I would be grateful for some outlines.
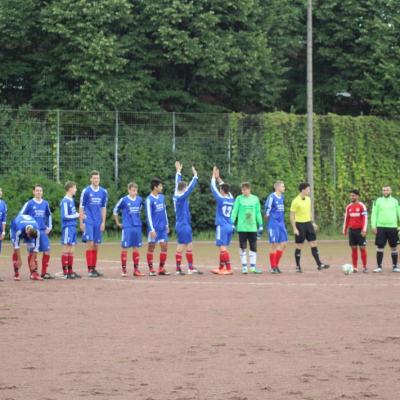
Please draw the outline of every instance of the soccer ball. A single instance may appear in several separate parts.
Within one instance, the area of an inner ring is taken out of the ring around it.
[[[342,271],[345,275],[349,275],[353,273],[353,266],[350,264],[344,264],[342,267]]]

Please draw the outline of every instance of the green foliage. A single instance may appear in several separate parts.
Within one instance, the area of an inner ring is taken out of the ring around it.
[[[190,168],[193,164],[199,172],[199,185],[190,199],[195,233],[213,230],[214,206],[209,187],[212,167],[217,164],[224,180],[231,184],[233,195],[239,194],[241,181],[250,181],[253,191],[263,203],[278,179],[286,183],[286,209],[288,218],[290,201],[297,195],[298,184],[306,179],[306,117],[278,112],[257,115],[231,114],[175,114],[175,136],[172,114],[140,114],[120,113],[118,129],[118,182],[115,182],[115,113],[62,113],[64,131],[61,140],[61,181],[74,180],[78,185],[77,202],[83,188],[89,184],[89,171],[97,168],[101,174],[101,185],[108,189],[110,199],[107,213],[107,231],[115,231],[111,210],[120,197],[126,194],[127,183],[134,181],[139,185],[139,193],[144,199],[148,194],[150,180],[156,176],[163,180],[171,227],[175,222],[172,200],[175,173],[174,162],[179,159],[184,165],[183,178],[188,181],[192,178]],[[347,203],[349,190],[356,188],[361,190],[362,199],[370,209],[373,199],[380,195],[382,184],[391,184],[396,196],[400,188],[396,178],[400,172],[397,160],[400,149],[400,121],[370,117],[347,117],[330,114],[326,116],[315,116],[314,159],[315,208],[317,221],[325,231],[334,232],[341,225],[344,207]],[[62,185],[55,183],[55,113],[33,114],[24,108],[16,113],[4,108],[0,113],[0,145],[6,150],[0,162],[0,185],[4,190],[4,197],[10,207],[10,216],[14,215],[31,195],[31,186],[36,182],[43,183],[45,196],[55,212],[55,233],[59,232],[58,205],[64,193]]]

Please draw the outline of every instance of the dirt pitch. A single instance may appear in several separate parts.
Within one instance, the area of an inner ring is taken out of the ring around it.
[[[235,269],[235,275],[222,277],[207,273],[202,276],[121,278],[119,272],[119,252],[117,244],[106,244],[101,247],[99,269],[105,273],[105,279],[58,280],[42,282],[29,281],[25,265],[21,282],[13,282],[9,245],[5,245],[0,260],[0,275],[6,280],[0,284],[0,400],[96,399],[179,400],[199,399],[238,400],[269,399],[300,400],[363,399],[395,400],[399,398],[400,388],[400,277],[390,272],[386,263],[384,273],[344,276],[338,267],[349,259],[349,250],[345,242],[320,243],[322,260],[332,264],[331,270],[317,272],[307,247],[303,252],[304,275],[293,273],[293,245],[289,247],[283,259],[283,274],[279,276],[269,274],[241,276],[239,269]],[[195,247],[195,261],[206,271],[213,267],[217,252],[213,244],[197,243]],[[54,245],[51,272],[60,271],[59,246]],[[83,248],[80,244],[76,257],[77,271],[84,273]],[[267,244],[260,244],[260,265],[266,268]],[[168,270],[173,271],[174,244],[170,245]],[[233,243],[234,265],[238,266],[237,243]],[[369,247],[370,267],[374,264],[375,253]]]

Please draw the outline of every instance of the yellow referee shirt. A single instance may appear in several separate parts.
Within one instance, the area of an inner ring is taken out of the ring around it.
[[[309,196],[307,196],[303,199],[299,194],[298,196],[294,198],[291,204],[290,211],[295,213],[295,222],[303,223],[305,222],[309,222],[312,220],[311,217],[311,200]]]

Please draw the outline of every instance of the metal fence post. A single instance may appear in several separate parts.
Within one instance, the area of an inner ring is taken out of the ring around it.
[[[231,175],[231,114],[228,114],[228,174]]]
[[[175,153],[176,147],[176,127],[175,112],[172,112],[172,132],[173,136],[172,145],[172,149],[173,153]]]
[[[115,168],[114,175],[115,185],[118,185],[118,180],[119,176],[118,171],[118,150],[119,130],[119,115],[117,109],[115,112]]]
[[[56,179],[57,183],[60,183],[60,110],[56,110],[56,121],[57,119],[56,126]]]

